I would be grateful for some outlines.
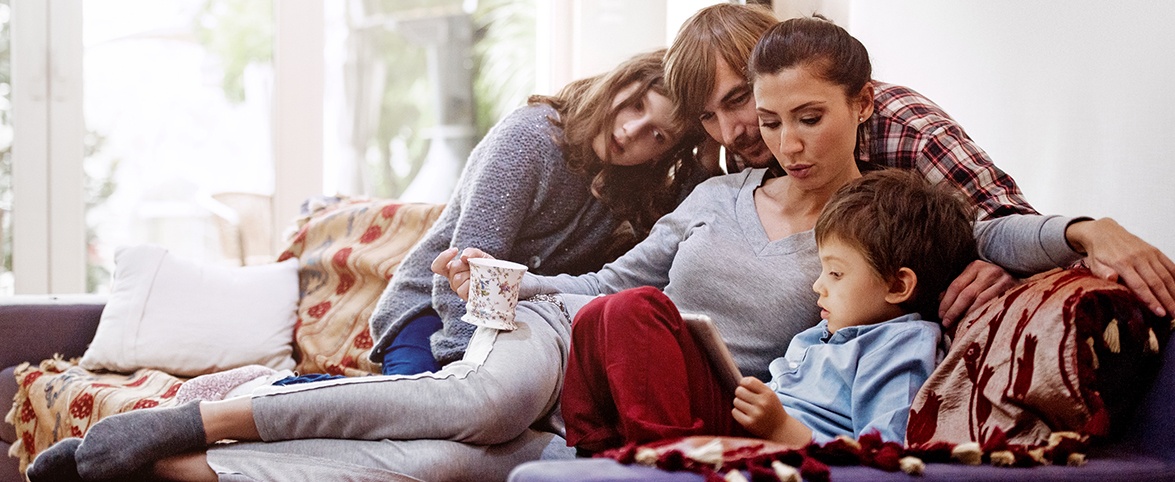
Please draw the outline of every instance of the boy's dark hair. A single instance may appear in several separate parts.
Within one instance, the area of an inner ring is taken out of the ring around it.
[[[875,270],[887,281],[892,280],[902,266],[911,269],[918,277],[913,297],[901,306],[909,312],[918,312],[926,319],[937,319],[939,296],[970,262],[977,259],[977,247],[973,231],[974,209],[955,188],[946,184],[932,185],[918,173],[896,169],[888,169],[869,173],[841,188],[825,206],[815,225],[815,238],[819,245],[832,237],[859,249]]]

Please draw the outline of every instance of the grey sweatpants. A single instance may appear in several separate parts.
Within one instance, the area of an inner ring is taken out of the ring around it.
[[[570,319],[557,303],[522,301],[515,314],[519,328],[507,333],[481,327],[475,332],[464,358],[434,373],[406,376],[377,376],[325,381],[282,387],[252,398],[254,419],[263,442],[224,444],[208,448],[208,462],[223,480],[502,480],[516,464],[539,459],[555,435],[530,428],[562,428],[557,409],[569,343]],[[591,298],[565,297],[571,313]]]

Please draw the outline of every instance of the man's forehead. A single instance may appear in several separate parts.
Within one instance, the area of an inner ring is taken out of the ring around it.
[[[715,62],[714,79],[704,110],[713,111],[718,109],[732,98],[750,89],[747,79],[728,65],[722,58],[718,57]]]

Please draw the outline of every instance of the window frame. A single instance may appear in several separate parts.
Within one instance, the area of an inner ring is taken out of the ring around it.
[[[86,292],[87,259],[83,161],[85,125],[82,100],[82,0],[13,0],[11,17],[13,129],[13,206],[12,213],[14,285],[16,294],[62,294]],[[272,132],[275,178],[273,205],[274,253],[284,243],[280,236],[297,216],[303,200],[323,192],[323,57],[297,54],[283,56],[283,52],[322,52],[324,43],[323,20],[324,0],[284,0],[274,2],[275,22],[275,69]]]

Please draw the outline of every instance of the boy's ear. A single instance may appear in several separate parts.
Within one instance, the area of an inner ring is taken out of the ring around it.
[[[885,298],[886,302],[893,305],[897,305],[905,302],[912,298],[917,284],[917,274],[908,267],[901,267],[889,283],[889,290]]]

